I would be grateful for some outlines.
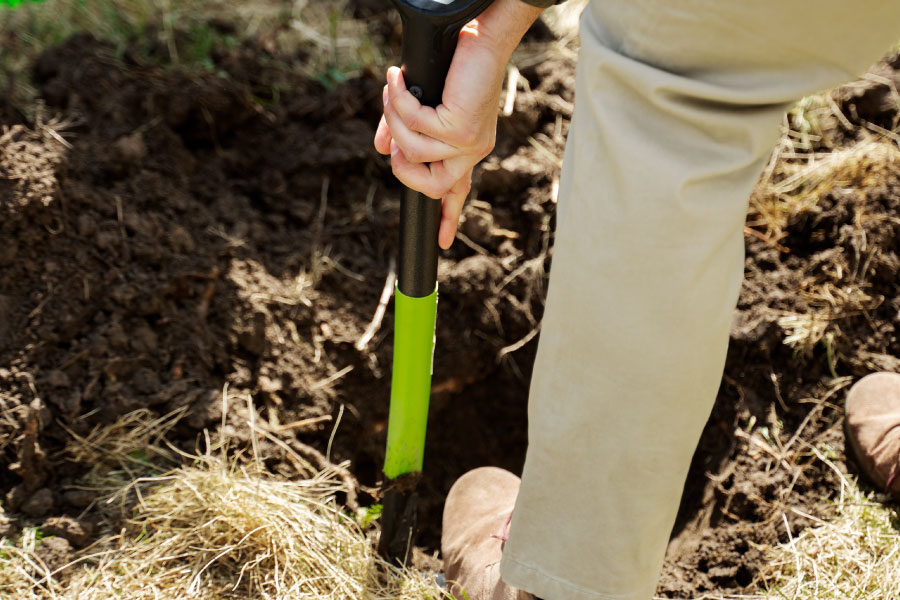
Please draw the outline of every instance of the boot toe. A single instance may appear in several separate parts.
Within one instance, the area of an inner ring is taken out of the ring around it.
[[[445,505],[443,518],[442,549],[445,577],[454,584],[451,589],[455,596],[462,598],[467,596],[471,600],[497,600],[516,597],[518,591],[504,585],[499,576],[499,563],[502,553],[503,535],[519,489],[519,478],[507,471],[494,467],[482,467],[466,473],[455,482],[448,495]]]
[[[880,489],[900,498],[900,444],[900,374],[883,372],[867,375],[853,386],[847,396],[845,407],[845,429],[847,442],[862,471]]]

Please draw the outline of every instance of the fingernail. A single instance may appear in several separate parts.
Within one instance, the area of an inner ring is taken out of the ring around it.
[[[390,147],[390,152],[392,157],[400,151],[399,147],[394,140],[391,140]]]
[[[385,86],[383,90],[382,98],[383,100],[383,104],[386,106],[389,102],[389,93],[387,87]]]

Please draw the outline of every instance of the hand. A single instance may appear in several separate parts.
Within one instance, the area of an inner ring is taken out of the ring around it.
[[[439,233],[439,245],[446,250],[453,241],[464,202],[470,189],[473,167],[493,149],[496,135],[497,110],[506,66],[513,49],[541,11],[519,0],[496,0],[480,17],[462,30],[446,81],[441,104],[436,108],[422,106],[406,88],[400,68],[389,68],[383,98],[384,112],[375,137],[375,148],[383,154],[390,154],[392,169],[396,177],[407,186],[442,201],[442,215]]]

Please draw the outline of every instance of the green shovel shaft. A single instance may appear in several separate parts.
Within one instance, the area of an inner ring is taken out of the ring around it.
[[[422,471],[431,381],[437,299],[436,287],[430,295],[423,297],[410,297],[395,288],[395,332],[390,407],[384,473],[386,477],[393,479],[407,473]]]

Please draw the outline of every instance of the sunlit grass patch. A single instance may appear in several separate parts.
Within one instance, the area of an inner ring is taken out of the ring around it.
[[[784,333],[783,341],[802,354],[809,355],[815,347],[824,345],[832,374],[837,377],[835,367],[840,357],[839,347],[846,344],[841,324],[854,317],[865,317],[885,300],[870,287],[870,276],[881,259],[877,248],[867,241],[884,217],[884,208],[878,205],[886,186],[897,181],[900,171],[900,135],[869,123],[855,125],[843,114],[832,93],[806,97],[786,115],[782,135],[751,197],[746,231],[770,246],[785,258],[797,250],[809,252],[809,248],[818,245],[814,255],[804,257],[810,266],[807,276],[796,291],[801,302],[777,320]]]
[[[852,482],[844,481],[842,497],[837,505],[837,517],[827,522],[815,519],[819,524],[790,537],[788,542],[769,551],[770,562],[760,577],[765,586],[767,599],[813,600],[884,600],[900,597],[900,515],[896,503],[884,503],[875,499],[874,495],[864,493]]]
[[[267,474],[258,459],[242,464],[219,450],[188,458],[189,464],[152,476],[139,475],[161,470],[175,449],[162,450],[162,434],[173,424],[176,414],[152,421],[146,411],[138,411],[109,427],[74,440],[70,455],[120,466],[109,474],[89,472],[86,483],[100,482],[108,492],[98,509],[103,512],[105,506],[126,507],[125,519],[114,518],[120,511],[107,511],[106,533],[64,566],[49,567],[41,558],[40,546],[46,542],[35,528],[27,528],[14,540],[4,540],[0,550],[0,598],[22,600],[102,600],[118,598],[157,600],[253,598],[355,600],[362,598],[421,600],[441,598],[444,593],[428,575],[391,566],[377,555],[369,535],[373,511],[352,514],[336,500],[348,484],[337,470],[322,469],[301,480],[286,480]],[[107,484],[118,479],[122,483],[111,491]],[[121,465],[130,465],[134,470],[124,471]]]

